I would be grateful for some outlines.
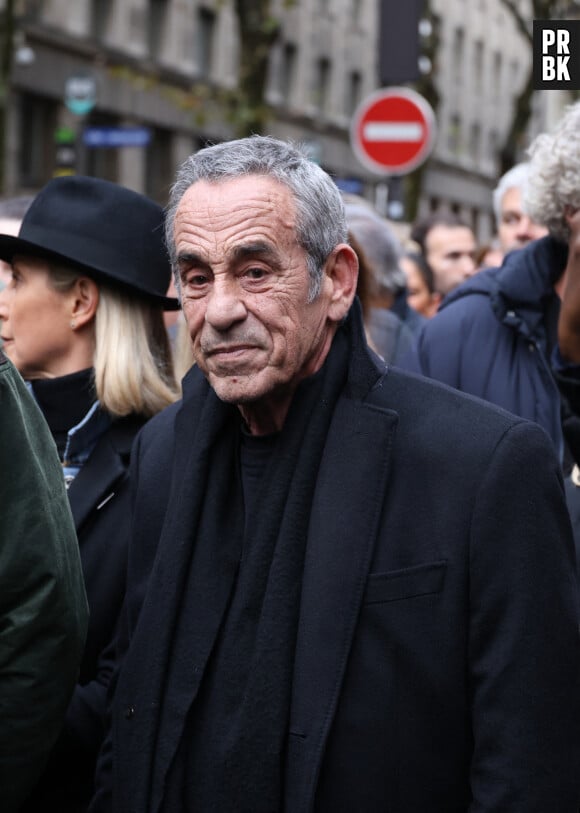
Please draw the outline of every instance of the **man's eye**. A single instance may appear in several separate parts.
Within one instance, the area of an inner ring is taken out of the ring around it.
[[[252,267],[246,270],[245,275],[251,279],[258,280],[262,279],[266,276],[266,272],[264,268],[258,267]]]
[[[199,273],[197,274],[191,274],[186,276],[185,281],[185,285],[195,287],[200,287],[206,284],[208,280],[208,276],[204,274]]]

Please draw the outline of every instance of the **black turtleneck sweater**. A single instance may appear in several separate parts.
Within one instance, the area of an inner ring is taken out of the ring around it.
[[[69,430],[80,422],[85,416],[96,399],[93,381],[93,369],[89,368],[68,375],[50,379],[34,379],[31,383],[34,394],[48,424],[56,444],[61,461],[63,460]]]

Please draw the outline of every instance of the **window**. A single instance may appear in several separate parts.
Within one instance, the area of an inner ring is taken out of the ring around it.
[[[280,80],[279,84],[280,94],[286,104],[291,100],[293,94],[295,79],[297,57],[297,51],[296,46],[292,43],[286,43],[283,47],[280,71]]]
[[[494,53],[493,64],[493,88],[495,93],[499,94],[501,90],[502,68],[502,56],[501,52],[497,51]]]
[[[489,131],[488,150],[489,158],[494,162],[498,159],[499,146],[499,135],[497,130],[493,129]]]
[[[361,99],[362,78],[358,71],[354,71],[349,74],[346,85],[345,112],[347,116],[351,117],[354,113]]]
[[[457,114],[453,114],[450,118],[449,122],[448,137],[448,148],[451,153],[458,155],[462,149],[462,144],[461,142],[462,138],[461,117]]]
[[[153,59],[158,60],[162,45],[162,37],[165,18],[165,14],[167,5],[166,0],[150,0],[149,12],[147,22],[148,52]]]
[[[328,104],[328,100],[330,79],[330,61],[326,58],[322,58],[316,62],[313,88],[312,95],[312,104],[321,112],[326,112]]]
[[[119,176],[119,148],[109,147],[86,147],[84,150],[84,160],[82,168],[82,173],[88,175],[97,177],[117,183]],[[119,121],[117,117],[97,111],[93,111],[90,115],[87,126],[119,127]]]
[[[197,62],[200,76],[206,79],[210,77],[212,70],[215,31],[216,25],[216,17],[215,13],[207,9],[201,8],[198,13],[197,40]]]
[[[473,123],[470,130],[469,147],[469,154],[474,163],[478,163],[480,159],[481,145],[481,127],[479,123]]]
[[[21,94],[19,109],[19,159],[18,163],[19,185],[23,187],[39,187],[44,185],[50,178],[55,165],[56,155],[55,132],[57,119],[56,114],[56,104],[43,97],[30,94]]]
[[[151,140],[147,148],[146,165],[146,194],[163,205],[167,200],[174,169],[172,159],[172,142],[170,130],[157,128],[153,130]]]
[[[464,50],[465,36],[463,28],[459,27],[454,30],[452,56],[452,66],[455,79],[460,81],[464,67]]]
[[[484,46],[483,41],[479,40],[474,43],[474,57],[473,61],[474,81],[474,87],[476,92],[479,93],[482,91],[483,83],[483,72],[484,50]]]
[[[105,40],[112,11],[113,4],[112,0],[93,0],[91,7],[91,31],[94,37],[99,41]]]

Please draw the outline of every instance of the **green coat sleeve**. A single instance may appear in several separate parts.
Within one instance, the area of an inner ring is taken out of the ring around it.
[[[53,744],[58,735],[77,676],[85,638],[88,613],[77,540],[56,448],[42,414],[13,366],[0,351],[0,809],[5,813],[16,811],[40,774]]]

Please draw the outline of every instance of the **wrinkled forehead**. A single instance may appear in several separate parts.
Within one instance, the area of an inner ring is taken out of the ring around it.
[[[515,186],[507,189],[502,197],[501,206],[502,212],[506,211],[517,212],[523,212],[523,207],[524,203],[521,188]]]
[[[184,194],[176,210],[174,225],[174,240],[179,251],[180,243],[200,240],[219,241],[241,240],[246,234],[261,234],[268,233],[275,239],[285,240],[296,232],[296,208],[291,191],[283,184],[267,176],[249,175],[238,178],[221,180],[216,182],[203,180],[195,182]]]
[[[472,231],[468,226],[458,225],[449,225],[438,224],[429,231],[426,240],[426,245],[427,251],[434,251],[449,250],[452,246],[467,250],[471,250],[475,244],[475,238]]]

